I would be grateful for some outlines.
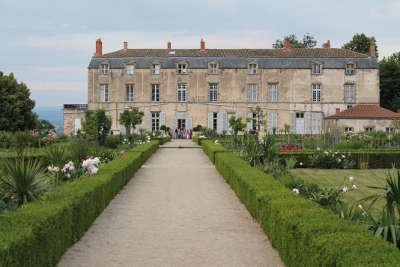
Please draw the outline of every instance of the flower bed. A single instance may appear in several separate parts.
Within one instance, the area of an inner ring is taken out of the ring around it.
[[[282,259],[287,266],[397,266],[400,261],[400,255],[397,248],[381,239],[373,236],[368,230],[359,224],[340,219],[328,210],[323,209],[313,202],[299,197],[284,186],[272,176],[252,167],[246,162],[234,154],[229,153],[214,153],[216,168],[231,186],[239,198],[246,206],[255,219],[259,222],[272,243],[278,250]],[[219,151],[218,145],[208,143],[204,148],[209,150],[205,154],[211,154],[210,151]]]
[[[65,251],[82,236],[96,218],[123,187],[140,167],[158,147],[159,141],[152,141],[141,146],[135,147],[135,151],[127,151],[119,158],[101,166],[96,175],[83,175],[80,179],[60,185],[53,191],[43,196],[42,201],[31,202],[15,212],[10,212],[0,216],[0,266],[55,266]]]

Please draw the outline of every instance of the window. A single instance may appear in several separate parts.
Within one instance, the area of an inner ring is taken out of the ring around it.
[[[125,87],[125,101],[128,101],[129,102],[134,100],[134,85],[132,84],[126,84]]]
[[[186,100],[186,93],[187,85],[183,83],[178,83],[177,86],[177,101],[180,102],[185,102]]]
[[[152,118],[151,116],[152,120],[152,129],[153,133],[155,131],[159,131],[160,129],[160,112],[152,112]]]
[[[270,133],[274,133],[275,134],[277,127],[277,113],[275,112],[267,112],[267,128]]]
[[[208,98],[209,102],[217,102],[218,92],[218,84],[216,83],[210,83],[209,85],[208,94]]]
[[[151,87],[151,100],[154,102],[159,102],[160,100],[160,84],[152,84]]]
[[[299,118],[304,118],[304,113],[296,113],[296,118],[301,119]]]
[[[365,127],[365,132],[372,132],[373,130],[373,128],[371,127]]]
[[[248,65],[248,74],[256,74],[257,70],[257,65],[258,64],[252,63]]]
[[[257,102],[257,85],[255,84],[248,84],[248,101],[251,102]]]
[[[277,102],[278,90],[278,84],[268,84],[268,101],[271,102]]]
[[[215,63],[210,63],[209,66],[209,70],[211,74],[217,74],[217,64]]]
[[[160,74],[160,70],[161,68],[160,64],[152,64],[152,74],[154,75],[158,75]]]
[[[102,64],[100,65],[101,73],[101,74],[106,75],[110,74],[109,73],[109,64]]]
[[[386,127],[385,131],[386,129],[386,133],[393,133],[394,132],[394,128],[390,127]]]
[[[130,65],[126,65],[125,70],[126,74],[129,75],[134,75],[135,71],[135,66],[131,64]]]
[[[180,74],[185,74],[187,71],[187,65],[183,63],[182,64],[178,64],[177,67],[177,73]]]
[[[345,127],[344,130],[345,133],[352,133],[354,131],[353,128],[354,127]]]
[[[109,89],[108,84],[102,84],[100,85],[101,95],[101,102],[109,102]]]
[[[312,84],[312,102],[320,102],[321,100],[321,85],[319,84]]]
[[[345,84],[344,87],[344,102],[347,103],[354,103],[355,101],[355,88],[354,84]]]
[[[322,129],[323,114],[319,112],[312,112],[311,115],[311,124],[312,122],[311,133],[314,134],[320,134]]]
[[[313,63],[312,66],[312,74],[321,74],[322,66],[320,63]]]
[[[217,130],[218,118],[218,114],[219,113],[215,112],[213,114],[213,122],[212,120],[213,125],[213,129],[216,130]]]
[[[353,63],[350,63],[346,64],[345,74],[348,75],[354,75],[355,71],[355,65]]]
[[[352,105],[347,105],[347,109],[353,108],[352,107]]]
[[[252,130],[255,131],[257,130],[259,122],[258,120],[257,113],[254,113],[253,111],[252,115],[252,119],[251,117],[252,121]]]

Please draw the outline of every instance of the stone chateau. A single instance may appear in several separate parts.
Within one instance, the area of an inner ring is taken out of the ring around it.
[[[96,39],[96,51],[88,65],[88,104],[64,104],[64,133],[73,134],[81,127],[85,109],[104,109],[112,119],[112,130],[114,134],[126,131],[119,123],[119,115],[126,109],[136,106],[146,114],[140,127],[150,131],[158,130],[162,124],[172,128],[191,128],[199,124],[221,132],[229,128],[228,120],[232,116],[238,116],[245,120],[249,117],[248,130],[257,128],[256,116],[253,112],[257,105],[266,113],[267,130],[271,131],[283,129],[285,124],[289,125],[291,132],[301,134],[318,134],[324,129],[325,119],[355,106],[379,105],[379,75],[374,43],[371,46],[369,55],[363,54],[340,48],[330,48],[330,40],[320,48],[305,49],[291,48],[287,42],[283,49],[208,49],[203,38],[198,49],[174,49],[169,41],[165,49],[130,49],[125,41],[121,50],[103,54],[102,39]],[[350,119],[349,125],[343,125],[349,131],[364,130],[359,122],[361,128],[353,129],[353,123]],[[378,124],[383,130],[388,127],[388,123]],[[375,119],[367,116],[369,125]],[[375,127],[375,123],[364,127]]]

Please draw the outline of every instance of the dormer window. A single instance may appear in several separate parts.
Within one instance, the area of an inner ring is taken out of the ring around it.
[[[152,74],[155,75],[159,75],[160,73],[161,65],[157,63],[153,64],[152,65]]]
[[[125,66],[125,73],[128,75],[134,75],[135,71],[135,65],[131,64],[129,64]]]
[[[248,66],[248,74],[256,74],[257,72],[257,64],[253,63],[250,63]]]
[[[210,63],[209,66],[209,70],[210,74],[217,74],[218,68],[217,63]]]
[[[100,66],[101,74],[104,75],[108,75],[109,73],[109,64],[101,64]]]
[[[354,75],[355,71],[355,64],[353,63],[348,63],[346,64],[345,73],[347,75]]]
[[[184,63],[179,63],[177,66],[177,73],[180,74],[186,74],[187,72],[187,65]]]
[[[317,74],[315,75],[321,74],[322,68],[322,64],[320,63],[314,62],[312,65],[312,74]]]

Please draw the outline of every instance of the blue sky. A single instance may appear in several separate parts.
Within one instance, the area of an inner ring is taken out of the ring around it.
[[[103,41],[103,52],[121,49],[123,41],[128,41],[130,48],[164,48],[170,39],[174,48],[197,48],[201,37],[205,38],[207,48],[270,48],[275,39],[289,33],[294,33],[301,37],[307,32],[317,38],[319,46],[329,38],[333,47],[339,47],[350,39],[356,32],[364,32],[368,35],[374,35],[377,39],[381,57],[400,51],[400,1],[383,0],[379,1],[366,0],[340,1],[257,1],[214,0],[158,1],[153,0],[139,1],[98,0],[94,1],[54,1],[42,0],[30,1],[0,0],[0,70],[6,73],[13,72],[19,81],[23,81],[29,86],[37,106],[53,106],[65,103],[85,103],[87,99],[87,66],[95,49],[95,39],[100,36]]]

